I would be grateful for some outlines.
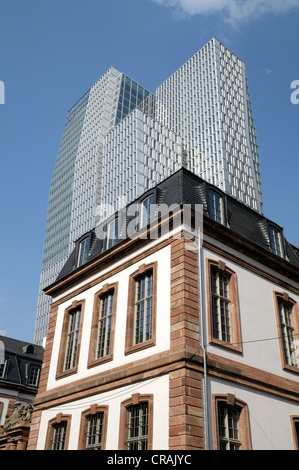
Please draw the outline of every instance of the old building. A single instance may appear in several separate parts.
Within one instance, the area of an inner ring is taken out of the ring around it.
[[[17,449],[23,450],[26,448],[29,434],[32,409],[32,404],[37,392],[44,349],[40,346],[0,335],[0,449],[11,450]]]
[[[168,450],[207,449],[298,449],[299,401],[299,371],[298,350],[299,250],[287,241],[280,226],[187,170],[181,169],[136,200],[121,213],[115,214],[103,224],[81,237],[57,279],[45,292],[53,298],[39,389],[35,401],[28,449],[131,449]]]

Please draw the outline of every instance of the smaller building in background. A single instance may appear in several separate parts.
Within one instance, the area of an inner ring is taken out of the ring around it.
[[[33,344],[0,335],[0,450],[25,450],[27,446],[27,442],[29,434],[32,410],[33,408],[32,403],[37,393],[44,350],[43,347]]]

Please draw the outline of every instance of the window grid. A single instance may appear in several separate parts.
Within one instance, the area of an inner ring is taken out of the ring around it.
[[[217,194],[211,191],[209,191],[209,212],[210,218],[220,223],[222,222],[222,216],[221,201],[221,197]]]
[[[154,196],[152,195],[142,201],[142,206],[141,221],[142,225],[140,226],[144,227],[151,223],[151,222],[153,219],[153,208],[152,208],[154,201]]]
[[[107,249],[108,249],[114,246],[118,241],[118,219],[116,219],[109,223],[108,232]]]
[[[113,312],[114,292],[110,292],[100,298],[99,304],[100,312],[98,331],[97,353],[96,356],[98,359],[110,354],[111,335]]]
[[[93,415],[90,415],[86,418],[88,422],[86,437],[86,450],[101,450],[102,448],[103,427],[104,419],[104,412],[100,412]]]
[[[220,450],[241,450],[240,429],[239,420],[240,422],[240,411],[232,407],[230,407],[224,404],[218,404],[218,420],[219,436],[219,440]]]
[[[67,344],[65,360],[64,370],[68,370],[74,368],[76,363],[77,351],[78,345],[79,333],[81,313],[81,308],[77,308],[79,309],[74,310],[69,313],[69,325],[67,339]]]
[[[87,260],[88,254],[89,244],[89,240],[90,239],[86,238],[80,244],[78,260],[78,266],[80,266],[84,264]]]
[[[33,365],[30,369],[29,379],[28,380],[28,384],[33,386],[37,386],[39,377],[39,373],[40,371],[39,367],[34,367]]]
[[[280,301],[278,302],[279,310],[280,323],[282,335],[282,340],[285,359],[287,364],[295,367],[299,366],[296,352],[296,348],[295,331],[293,321],[292,306],[284,302]]]
[[[229,296],[229,277],[221,273],[217,270],[211,268],[211,281],[212,303],[213,334],[214,338],[230,343],[232,342],[231,331],[230,299]]]
[[[128,439],[126,443],[128,450],[147,450],[148,442],[148,403],[142,403],[137,405],[132,405],[128,407]]]
[[[153,284],[153,274],[154,273],[150,272],[136,280],[136,289],[135,312],[135,327],[134,344],[138,344],[151,339],[152,333],[152,306]]]
[[[271,250],[275,255],[281,256],[281,250],[280,243],[279,232],[273,228],[271,226],[269,229],[270,242]]]
[[[52,450],[64,450],[66,435],[67,422],[65,420],[64,422],[58,423],[54,423],[52,426],[54,431],[53,433],[52,446]]]
[[[5,376],[7,362],[6,360],[2,363],[0,363],[0,378],[4,378]]]

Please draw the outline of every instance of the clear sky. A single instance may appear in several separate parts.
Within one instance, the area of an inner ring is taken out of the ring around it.
[[[299,0],[84,0],[0,0],[0,80],[5,84],[5,104],[0,104],[0,151],[1,163],[0,178],[1,250],[0,273],[0,334],[26,341],[33,341],[33,337],[46,217],[49,186],[67,111],[95,82],[112,65],[152,91],[213,37],[219,39],[246,64],[260,153],[265,216],[282,226],[289,241],[299,246],[298,202],[299,198],[298,182],[299,104],[291,103],[291,83],[299,78]]]

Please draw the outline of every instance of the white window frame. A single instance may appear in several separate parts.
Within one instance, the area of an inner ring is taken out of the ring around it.
[[[87,259],[88,259],[89,243],[89,237],[85,238],[80,242],[79,249],[78,257],[77,261],[77,265],[78,267],[81,266],[86,263]]]
[[[154,215],[151,207],[154,203],[154,195],[152,194],[150,195],[141,201],[141,207],[140,222],[140,226],[141,228],[145,227],[152,222]],[[152,200],[152,202],[147,206],[149,207],[145,208],[145,203],[150,200]],[[147,222],[144,221],[146,215],[147,217]]]
[[[282,257],[283,252],[282,251],[281,234],[279,230],[271,226],[269,228],[269,234],[270,246],[272,253],[273,253],[278,256]]]
[[[0,378],[5,378],[6,371],[7,367],[7,362],[8,362],[5,358],[4,362],[0,363],[0,366],[4,365],[3,366],[3,368],[1,373],[0,374]],[[1,368],[0,370],[1,372]]]
[[[78,352],[78,345],[80,329],[81,316],[82,312],[81,310],[81,306],[72,310],[68,313],[69,317],[68,329],[66,346],[64,364],[64,371],[70,370],[74,368],[76,363],[76,359]],[[72,329],[73,321],[73,317],[75,323]]]
[[[118,222],[118,218],[114,218],[108,225],[107,236],[107,249],[112,248],[118,241],[119,229]],[[111,233],[113,232],[113,237],[111,237]]]
[[[221,195],[220,195],[215,191],[209,189],[208,192],[208,207],[209,217],[213,220],[219,223],[223,223],[223,199]],[[215,199],[217,197],[219,200],[219,209],[218,211],[217,204],[217,203]],[[217,212],[219,212],[219,217],[217,217]],[[213,198],[210,197],[210,195],[213,195]],[[212,203],[214,205],[211,205],[211,201]]]

